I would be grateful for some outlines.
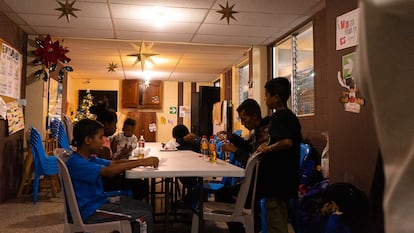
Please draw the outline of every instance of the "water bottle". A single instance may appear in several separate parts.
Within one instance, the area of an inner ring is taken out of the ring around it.
[[[143,136],[144,135],[141,135],[138,141],[138,158],[144,158],[145,150],[145,140]]]
[[[209,144],[209,148],[210,162],[216,162],[216,156],[217,158],[216,149],[216,143],[214,137],[215,136],[210,136]]]
[[[206,135],[202,135],[202,138],[200,143],[201,153],[203,156],[204,160],[208,161],[209,159],[209,143],[207,139]]]

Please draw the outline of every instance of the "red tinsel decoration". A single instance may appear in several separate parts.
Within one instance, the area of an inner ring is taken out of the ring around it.
[[[57,64],[59,61],[65,64],[72,60],[65,55],[69,50],[59,45],[59,41],[52,42],[50,35],[47,35],[44,39],[36,38],[35,41],[37,48],[33,53],[37,58],[31,62],[34,65],[42,65],[44,68],[35,72],[35,76],[38,77],[42,74],[45,76],[43,78],[46,82],[49,77],[49,72],[55,71]],[[59,80],[63,79],[63,72],[70,72],[74,70],[69,66],[65,66],[60,70],[59,75]]]

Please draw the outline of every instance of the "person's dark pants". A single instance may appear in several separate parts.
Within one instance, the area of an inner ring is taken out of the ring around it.
[[[140,229],[146,227],[148,233],[153,233],[153,218],[152,209],[150,205],[146,203],[127,197],[121,196],[119,202],[115,203],[108,203],[104,204],[100,207],[96,213],[88,217],[84,222],[88,224],[105,222],[110,221],[117,221],[127,219],[131,222],[132,233],[141,233]],[[109,213],[116,213],[121,214],[126,216],[119,216]],[[103,211],[105,212],[98,212]]]
[[[126,179],[123,174],[113,177],[102,177],[104,190],[106,192],[110,191],[127,190],[131,190],[133,194],[133,198],[139,200],[141,200],[145,198],[148,198],[149,190],[149,183],[147,179]]]

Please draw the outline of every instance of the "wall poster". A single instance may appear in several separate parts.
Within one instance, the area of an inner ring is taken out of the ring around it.
[[[1,46],[0,55],[0,95],[16,99],[20,99],[21,70],[22,66],[22,55],[15,49],[4,42],[0,38],[0,48]]]
[[[358,36],[359,14],[359,10],[358,8],[354,10],[342,15],[337,17],[336,22],[336,50],[339,50],[358,45]]]

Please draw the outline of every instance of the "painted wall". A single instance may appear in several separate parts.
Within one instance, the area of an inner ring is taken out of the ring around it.
[[[114,90],[118,91],[118,122],[117,127],[118,131],[122,129],[122,125],[128,111],[129,112],[137,111],[150,112],[156,112],[157,118],[157,136],[156,141],[161,142],[166,142],[172,139],[172,129],[177,123],[178,114],[169,114],[170,107],[179,107],[177,103],[178,97],[178,82],[174,82],[168,81],[164,82],[163,95],[164,96],[162,109],[148,109],[122,108],[121,103],[122,89],[120,88],[122,85],[122,81],[116,80],[98,80],[76,79],[72,79],[69,77],[67,85],[68,85],[67,102],[67,112],[73,119],[76,115],[76,111],[78,106],[78,91],[87,89],[96,90]],[[185,106],[191,106],[191,82],[184,82],[184,95],[183,102]],[[191,123],[191,119],[190,115],[186,115],[183,120],[184,124],[190,128]],[[208,83],[201,83],[198,85],[212,85]],[[165,117],[166,122],[165,124],[160,120]]]

